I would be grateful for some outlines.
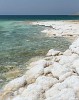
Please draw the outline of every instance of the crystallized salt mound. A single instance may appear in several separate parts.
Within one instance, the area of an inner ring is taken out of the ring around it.
[[[71,56],[72,54],[71,50],[67,49],[69,50],[67,50],[62,54],[66,56]]]
[[[77,59],[73,62],[72,66],[79,75],[79,58]]]
[[[41,59],[43,60],[40,60],[30,63],[31,68],[32,67],[36,67],[34,66],[40,65],[44,67],[46,67],[52,64],[52,62],[48,61],[44,60],[46,59]]]
[[[41,76],[37,78],[36,83],[40,85],[41,85],[43,90],[47,90],[48,89],[56,83],[58,82],[56,78],[43,76]]]
[[[42,86],[38,84],[34,83],[35,84],[30,84],[23,92],[21,95],[21,96],[26,98],[26,100],[40,100],[41,97],[42,99],[42,94],[44,91],[42,88]]]
[[[54,94],[56,95],[51,94],[54,96],[50,97],[49,97],[46,99],[44,100],[78,100],[78,98],[76,98],[75,94],[73,89],[69,88],[66,88],[61,91],[60,92],[55,90],[54,92],[56,92]],[[52,92],[52,91],[51,90],[51,92]]]
[[[62,52],[58,51],[57,51],[53,49],[50,49],[47,54],[47,56],[54,56],[59,54],[60,53]]]
[[[69,48],[73,53],[75,53],[79,54],[79,38],[76,40],[75,40]]]
[[[16,90],[21,87],[25,85],[27,83],[26,80],[25,74],[24,76],[17,78],[11,81],[6,85],[5,84],[4,91],[9,91]]]
[[[44,22],[39,21],[37,22],[33,22],[33,25],[41,25],[50,27],[42,31],[44,33],[48,33],[45,35],[49,37],[56,36],[70,36],[70,37],[74,36],[74,37],[79,35],[79,22],[74,23],[73,21],[73,23],[69,22],[61,21],[42,21]]]
[[[61,99],[66,100],[76,100],[75,96],[76,97],[75,93],[76,94],[78,90],[79,92],[79,87],[78,89],[79,85],[79,76],[78,76],[73,75],[69,77],[61,83],[58,83],[53,86],[47,91],[46,91],[45,95],[47,99],[45,100],[63,100]],[[68,92],[69,91],[71,92]],[[67,92],[67,93],[66,94],[66,92]],[[66,97],[65,98],[65,96],[66,96]],[[73,99],[70,99],[71,98]]]
[[[54,77],[59,78],[57,79],[62,80],[64,77],[64,79],[72,73],[70,69],[70,68],[67,67],[59,64],[60,63],[55,62],[53,65],[53,69],[52,67],[51,72],[52,73]]]
[[[37,61],[30,63],[30,66],[33,67],[37,65],[41,65],[45,67],[47,63],[47,61],[45,60],[40,60],[38,61]]]
[[[66,64],[70,64],[76,59],[79,57],[77,54],[73,54],[69,56],[62,55],[60,61],[58,62],[62,65]]]
[[[26,77],[27,84],[34,83],[36,79],[37,78],[44,73],[44,66],[40,64],[38,65],[37,65],[34,67],[33,67],[27,71],[25,75]]]

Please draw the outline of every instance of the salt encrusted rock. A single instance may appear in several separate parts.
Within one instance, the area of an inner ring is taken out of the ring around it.
[[[62,83],[58,83],[54,85],[50,88],[50,89],[45,92],[45,97],[48,98],[54,96],[56,96],[61,90],[62,89],[63,89],[67,86],[62,85],[61,89],[59,89],[59,88],[61,84]]]
[[[72,66],[76,71],[79,75],[79,59],[77,59],[73,62]]]
[[[67,87],[72,88],[73,88],[75,92],[79,91],[79,76],[71,75],[73,76],[71,76],[64,80],[64,82],[60,85],[66,84]]]
[[[25,87],[21,87],[20,89],[19,87],[18,94],[20,94],[24,91]]]
[[[26,98],[26,100],[40,100],[40,98],[42,98],[42,93],[43,95],[44,90],[43,90],[41,85],[34,83],[35,84],[30,84],[23,92],[21,95],[21,96]],[[44,99],[42,99],[42,100],[43,100]]]
[[[42,95],[43,91],[44,92],[41,86],[41,85],[36,84],[34,83],[35,84],[30,84],[23,92],[22,94],[14,98],[13,100],[43,100]]]
[[[59,81],[62,82],[63,81],[68,77],[72,75],[76,75],[71,71],[69,72],[67,72],[59,77]]]
[[[44,75],[51,73],[51,69],[53,68],[53,65],[49,65],[51,66],[44,68]]]
[[[30,63],[30,66],[34,67],[35,66],[41,64],[39,65],[45,66],[46,64],[46,60],[40,60]]]
[[[53,56],[46,56],[44,59],[49,61],[50,60],[54,58]]]
[[[73,54],[70,56],[65,56],[63,55],[60,60],[59,62],[61,65],[68,64],[72,64],[73,61],[79,57],[77,54]]]
[[[14,97],[12,100],[29,100],[29,99],[26,99],[26,98],[19,95],[19,96]],[[31,100],[31,99],[30,100]]]
[[[69,48],[73,53],[75,53],[79,54],[79,38],[76,40],[75,40]]]
[[[59,92],[54,92],[57,94],[53,95],[51,96],[53,97],[49,97],[46,99],[44,100],[78,100],[78,97],[77,99],[73,89],[69,88],[66,88],[64,89]],[[51,90],[51,92],[52,92],[52,91]]]
[[[6,85],[5,84],[4,91],[12,91],[16,90],[21,87],[25,85],[26,83],[26,79],[25,74],[24,76],[17,78],[11,81]]]
[[[27,71],[25,75],[26,77],[27,84],[30,84],[35,82],[36,78],[37,78],[43,74],[44,74],[44,66],[39,64],[40,65],[35,65],[37,66],[33,67]]]
[[[68,22],[68,23],[64,21],[50,21],[52,22],[48,21],[46,22],[33,22],[33,25],[39,25],[48,26],[51,28],[48,28],[42,31],[43,32],[48,34],[46,36],[50,37],[53,36],[72,36],[70,37],[74,36],[78,36],[79,34],[79,25],[78,21],[75,25],[75,23]]]
[[[45,94],[46,98],[53,97],[54,99],[54,97],[60,98],[62,95],[66,95],[62,93],[62,90],[65,89],[69,89],[69,88],[73,89],[74,93],[78,93],[76,92],[79,91],[79,76],[71,75],[73,76],[71,76],[66,79],[61,83],[58,83],[53,86],[47,91],[46,92]],[[61,94],[60,97],[58,97],[58,94]],[[68,95],[70,95],[69,92]],[[61,100],[63,99],[58,99]],[[52,100],[54,100],[53,98]],[[72,98],[71,100],[73,100]],[[70,91],[70,93],[71,93],[71,92]],[[49,99],[48,98],[48,100],[49,100]],[[51,99],[50,98],[50,100],[51,100]],[[64,98],[64,100],[65,100],[65,99]]]
[[[52,67],[51,72],[52,73],[54,77],[59,78],[59,80],[63,78],[60,77],[65,77],[65,73],[66,75],[69,71],[70,73],[70,69],[64,66],[59,64],[60,63],[55,62],[53,65],[53,69]]]
[[[48,89],[56,83],[59,81],[57,79],[52,77],[41,76],[37,78],[36,83],[39,85],[41,85],[43,90],[47,90]]]
[[[45,67],[50,65],[52,63],[48,61],[47,62],[44,58],[43,60],[36,61],[31,63],[30,64],[31,67],[35,67],[36,65],[40,65]]]
[[[60,56],[55,56],[54,58],[54,62],[59,62],[62,57],[62,55],[58,55]]]
[[[67,50],[62,54],[66,56],[71,56],[72,54],[71,50],[67,49],[69,50]]]
[[[72,88],[76,94],[77,91],[79,91],[79,76],[73,75],[71,76],[70,76],[63,81],[63,82],[55,84],[51,89],[52,91],[55,87],[55,89],[61,90],[65,88]]]
[[[47,54],[47,56],[54,56],[59,54],[60,52],[61,51],[57,51],[53,49],[50,49]]]

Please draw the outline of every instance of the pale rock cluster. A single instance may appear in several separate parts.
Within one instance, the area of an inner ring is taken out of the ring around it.
[[[46,33],[47,33],[48,38],[49,37],[54,36],[78,36],[79,34],[79,23],[75,22],[72,22],[74,23],[67,21],[69,22],[65,21],[61,20],[63,21],[42,21],[34,22],[31,24],[36,25],[45,26],[49,28],[47,30],[47,28],[41,32]]]
[[[11,81],[3,87],[3,92],[4,93],[0,94],[0,100],[79,100],[79,37],[77,40],[73,42],[69,49],[64,52],[57,51],[53,49],[49,50],[45,58],[41,60],[34,62],[31,63],[29,68],[23,76],[15,79]]]

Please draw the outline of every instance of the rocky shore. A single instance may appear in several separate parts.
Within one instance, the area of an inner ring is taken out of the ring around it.
[[[52,49],[48,51],[46,57],[38,61],[30,63],[28,71],[21,77],[15,79],[11,81],[3,87],[3,89],[0,95],[0,100],[79,100],[79,37],[77,40],[72,43],[72,45],[70,45],[69,49],[64,52],[57,51]]]
[[[34,25],[46,26],[46,29],[41,32],[46,33],[46,36],[50,37],[55,36],[74,36],[75,37],[79,35],[79,21],[74,21],[76,20],[72,21],[66,21],[63,20],[59,21],[40,21],[36,22],[38,21],[31,23]],[[47,29],[47,27],[48,27],[48,28]]]
[[[42,59],[31,63],[30,64],[28,68],[28,69],[24,75],[15,79],[11,81],[3,87],[3,88],[0,92],[0,100],[79,100],[79,38],[78,38],[68,47],[70,48],[65,51],[66,52],[57,51],[59,50],[50,49],[46,55],[45,58]],[[74,35],[74,34],[78,37],[78,30],[75,29],[72,35]],[[71,32],[69,29],[67,34],[69,35],[69,30],[71,34]],[[78,25],[77,24],[77,29],[78,29]],[[64,27],[63,24],[62,27]],[[71,26],[70,23],[69,25]],[[63,33],[64,34],[65,30]],[[59,26],[61,26],[60,24]],[[72,29],[73,31],[73,28]]]

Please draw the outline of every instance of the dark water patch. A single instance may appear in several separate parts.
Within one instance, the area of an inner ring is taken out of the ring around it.
[[[79,15],[74,16],[76,15],[0,15],[0,20],[9,20],[7,21],[12,20],[16,21],[15,20],[17,21],[26,20],[79,20]]]

